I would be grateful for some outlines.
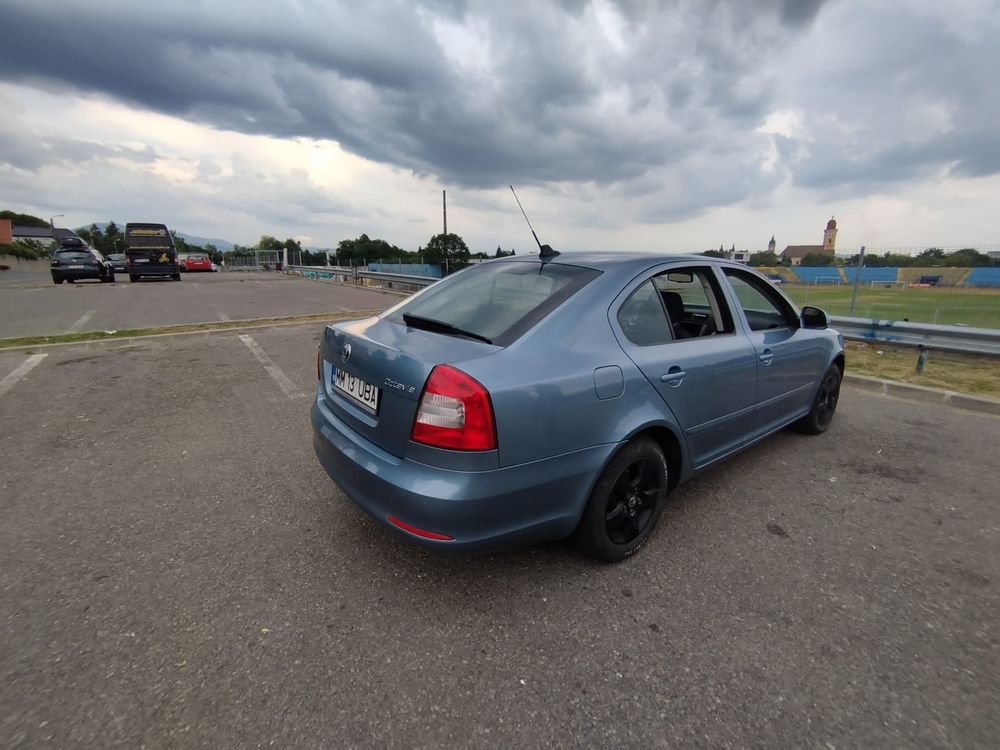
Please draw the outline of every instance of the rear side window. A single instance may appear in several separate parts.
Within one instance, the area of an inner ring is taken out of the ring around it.
[[[489,263],[464,270],[448,278],[392,311],[388,318],[401,323],[405,314],[437,321],[488,339],[499,345],[507,345],[528,330],[544,316],[601,273],[597,270],[562,264],[525,261]]]
[[[624,335],[633,343],[639,346],[646,346],[666,343],[672,341],[669,323],[659,294],[652,281],[646,281],[632,293],[616,314]]]

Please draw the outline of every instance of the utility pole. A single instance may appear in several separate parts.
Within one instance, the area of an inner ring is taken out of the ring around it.
[[[443,233],[447,236],[447,218],[446,195],[446,191],[444,190],[442,191],[443,211]]]
[[[861,272],[864,266],[865,247],[863,245],[860,249],[858,264],[856,270],[856,275],[853,287],[849,316],[853,317],[855,313],[856,298],[860,281]]]

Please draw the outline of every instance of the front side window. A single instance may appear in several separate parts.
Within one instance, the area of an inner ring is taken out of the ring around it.
[[[794,312],[778,293],[765,282],[751,275],[735,269],[725,268],[724,272],[735,292],[750,327],[752,331],[771,330],[790,326],[795,317]]]

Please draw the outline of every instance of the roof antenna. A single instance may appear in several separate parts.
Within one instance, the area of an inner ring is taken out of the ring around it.
[[[552,249],[550,245],[542,245],[539,240],[516,194],[512,185],[509,185],[517,203],[539,247],[540,251],[539,256],[543,263],[559,255],[560,253]]]

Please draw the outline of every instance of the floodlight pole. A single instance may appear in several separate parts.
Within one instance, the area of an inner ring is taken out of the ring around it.
[[[865,247],[863,245],[860,249],[858,264],[856,271],[856,275],[853,287],[849,316],[853,317],[855,313],[856,298],[860,281],[861,272],[863,268],[864,264]]]

